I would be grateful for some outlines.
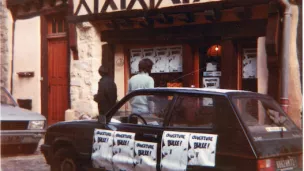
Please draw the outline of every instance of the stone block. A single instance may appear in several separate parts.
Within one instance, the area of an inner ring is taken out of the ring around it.
[[[81,81],[75,79],[71,79],[70,85],[72,86],[76,86],[80,87],[81,85]]]
[[[65,121],[70,121],[78,119],[77,118],[75,115],[75,111],[71,109],[69,109],[65,111]]]

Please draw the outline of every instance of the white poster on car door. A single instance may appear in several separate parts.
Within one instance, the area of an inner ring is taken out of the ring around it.
[[[113,160],[113,166],[115,171],[122,171],[120,170],[129,171],[133,171],[134,169],[134,143],[135,133],[124,132],[120,132],[118,131],[114,133],[113,155],[112,162]]]
[[[135,171],[156,171],[157,157],[157,143],[153,143],[140,141],[135,141]]]
[[[183,171],[187,169],[187,163],[188,141],[190,133],[178,132],[164,131],[162,138],[161,159],[161,170],[164,171],[174,170],[175,171]]]
[[[113,144],[113,138],[114,132],[112,131],[105,130],[99,129],[95,129],[94,133],[93,142],[93,147],[92,157],[91,155],[93,167],[98,168],[104,168],[108,171],[112,171],[113,170],[112,163],[112,156],[113,154],[112,150]]]
[[[214,167],[215,165],[216,145],[217,141],[217,135],[211,134],[205,134],[191,133],[189,140],[188,163],[188,165],[203,166],[205,166]]]

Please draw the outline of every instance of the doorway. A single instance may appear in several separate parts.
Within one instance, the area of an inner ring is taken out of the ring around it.
[[[47,19],[47,64],[47,78],[48,85],[47,83],[48,88],[47,89],[48,103],[47,105],[48,125],[50,125],[60,121],[64,121],[65,115],[65,111],[69,108],[68,101],[68,94],[69,96],[68,89],[69,91],[68,84],[68,79],[69,71],[68,73],[69,66],[67,52],[67,36],[66,32],[67,28],[64,16],[66,16],[62,14],[60,15],[49,16]]]

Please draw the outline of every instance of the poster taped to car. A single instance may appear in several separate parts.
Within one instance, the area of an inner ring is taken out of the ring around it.
[[[113,153],[112,152],[113,142],[113,138],[114,132],[112,131],[105,130],[99,129],[95,129],[94,133],[93,142],[93,150],[91,158],[92,158],[92,163],[94,168],[104,168],[108,171],[112,171],[113,170],[112,161],[112,157]]]
[[[214,167],[215,165],[216,146],[217,140],[217,135],[211,134],[205,134],[191,133],[189,139],[188,164],[189,165]]]
[[[157,157],[157,143],[153,143],[140,141],[135,141],[135,171],[156,171]]]
[[[171,170],[182,171],[187,169],[187,163],[188,141],[190,133],[178,132],[164,131],[162,138],[161,159],[161,170],[164,171]]]
[[[121,132],[118,131],[114,133],[113,155],[112,162],[113,160],[113,166],[115,171],[121,171],[119,170],[129,171],[133,171],[134,169],[134,143],[135,133]]]

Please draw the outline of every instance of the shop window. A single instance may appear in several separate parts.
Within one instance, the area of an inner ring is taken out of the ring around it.
[[[243,48],[242,63],[242,89],[245,90],[256,92],[257,92],[257,49],[255,48]]]
[[[202,56],[204,58],[202,59],[203,65],[203,70],[202,87],[207,88],[220,88],[220,84],[221,68],[221,53],[222,47],[219,45],[213,45],[208,48],[207,53]]]
[[[131,49],[130,52],[130,64],[131,74],[137,74],[138,72],[138,64],[141,59],[145,58],[149,58],[154,64],[151,72],[154,73],[171,73],[182,72],[183,67],[182,62],[182,56],[183,52],[182,50],[182,46],[166,46],[162,47],[145,48],[135,49]]]

